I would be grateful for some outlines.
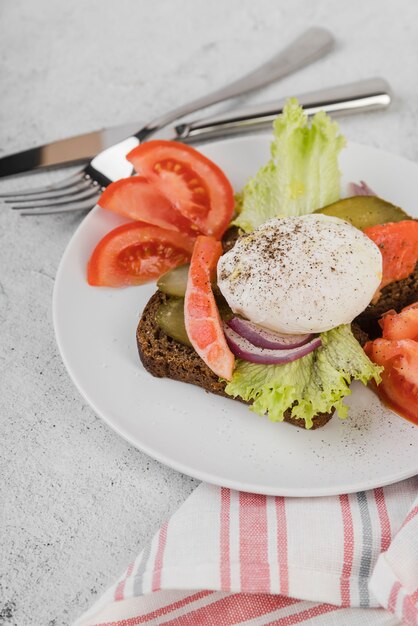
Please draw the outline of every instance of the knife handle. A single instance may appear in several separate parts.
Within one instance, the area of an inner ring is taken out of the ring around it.
[[[323,28],[317,27],[311,27],[284,49],[278,53],[267,62],[253,71],[241,78],[218,90],[179,107],[165,115],[152,121],[142,128],[136,135],[141,142],[155,132],[170,124],[186,116],[225,100],[240,96],[270,84],[322,57],[330,51],[334,44],[334,39],[330,32]]]
[[[308,115],[312,115],[321,110],[333,115],[346,114],[383,109],[389,106],[392,98],[390,86],[383,78],[372,78],[340,86],[325,89],[298,96],[298,100]],[[176,128],[178,140],[188,143],[202,141],[270,128],[272,123],[278,114],[282,112],[286,99],[261,105],[255,105],[236,111],[188,123],[179,124]]]

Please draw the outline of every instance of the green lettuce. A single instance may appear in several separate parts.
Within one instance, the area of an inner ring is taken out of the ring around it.
[[[358,380],[365,384],[373,378],[379,384],[382,368],[371,362],[352,333],[350,325],[343,325],[321,334],[322,346],[311,353],[291,363],[279,365],[259,365],[238,359],[232,380],[227,384],[225,391],[229,395],[235,397],[239,396],[246,401],[252,401],[251,410],[260,415],[268,414],[269,419],[273,421],[283,421],[285,411],[292,407],[292,417],[304,419],[307,427],[311,429],[313,417],[318,413],[329,413],[335,406],[341,418],[346,417],[348,409],[343,402],[344,397],[351,393],[349,386],[352,380]]]
[[[339,134],[339,126],[322,111],[317,113],[310,123],[296,99],[290,99],[284,108],[283,113],[277,117],[274,123],[274,138],[271,145],[271,160],[259,170],[255,176],[248,181],[239,197],[238,210],[239,214],[233,223],[246,232],[250,232],[272,217],[281,216],[295,216],[309,213],[340,199],[340,171],[338,165],[338,156],[345,143],[344,137]]]

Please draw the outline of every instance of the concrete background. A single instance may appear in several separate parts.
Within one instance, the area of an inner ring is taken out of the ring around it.
[[[258,101],[376,75],[387,77],[393,87],[397,100],[389,112],[342,119],[343,131],[349,138],[399,153],[412,159],[418,159],[417,3],[413,0],[352,0],[348,3],[304,0],[228,0],[91,1],[2,0],[0,4],[0,155],[66,136],[114,124],[148,119],[219,86],[261,63],[308,25],[323,25],[333,30],[339,42],[336,51],[327,58],[249,99]],[[120,574],[132,557],[196,486],[197,482],[156,463],[121,440],[85,404],[73,386],[57,353],[51,321],[51,298],[55,273],[61,256],[82,215],[23,219],[0,205],[0,625],[68,625]],[[25,188],[32,180],[0,181],[0,191]],[[37,180],[54,178],[51,174]]]

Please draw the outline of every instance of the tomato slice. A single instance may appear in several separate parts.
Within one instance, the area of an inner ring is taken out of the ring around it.
[[[397,412],[418,424],[418,343],[410,339],[397,340],[377,339],[366,344],[365,350],[371,360],[379,365],[383,365],[382,381],[378,387],[377,391],[382,400]]]
[[[231,380],[234,366],[234,357],[227,344],[222,328],[222,324],[211,285],[211,277],[216,269],[217,262],[222,253],[222,244],[211,237],[199,236],[196,241],[191,261],[185,297],[185,325],[188,336],[195,350],[212,371],[220,377]]]
[[[177,210],[166,196],[159,191],[156,186],[143,177],[139,176],[133,176],[110,184],[101,195],[98,204],[103,208],[134,220],[138,220],[170,230],[191,233],[197,228]]]
[[[410,339],[418,341],[418,302],[406,307],[399,313],[393,310],[387,311],[379,322],[379,323],[383,331],[383,338],[391,340]]]
[[[141,284],[155,279],[170,269],[188,262],[193,250],[194,240],[186,235],[139,222],[134,222],[117,227],[106,235],[97,245],[88,263],[87,275],[88,283],[94,286],[121,287]]]
[[[384,403],[388,405],[393,410],[418,425],[418,388],[417,384],[410,382],[403,374],[404,367],[402,359],[398,363],[394,363],[391,368],[386,368],[382,375],[382,382],[378,388],[378,393]],[[417,362],[414,366],[418,366]]]
[[[143,143],[131,151],[126,157],[132,164],[138,174],[150,181],[181,215],[194,225],[199,232],[220,239],[231,221],[234,208],[234,195],[232,187],[226,176],[217,165],[192,147],[176,142],[157,140]]]
[[[364,233],[378,246],[381,252],[383,260],[383,275],[380,289],[393,282],[401,280],[408,277],[413,271],[418,261],[418,222],[411,220],[405,220],[395,223],[391,222],[370,227],[364,229]]]
[[[368,355],[376,364],[385,366],[393,359],[400,356],[408,357],[412,360],[416,358],[418,359],[418,343],[410,339],[404,339],[396,341],[393,341],[382,338],[378,338],[373,341],[366,342],[365,350]]]

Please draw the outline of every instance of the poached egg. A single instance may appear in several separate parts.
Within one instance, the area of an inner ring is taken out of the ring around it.
[[[379,248],[361,231],[341,219],[321,214],[311,214],[298,217],[272,218],[253,232],[240,238],[232,249],[221,257],[218,263],[218,286],[233,312],[276,332],[292,334],[324,332],[341,324],[348,324],[368,306],[380,284],[382,277],[382,258]]]

